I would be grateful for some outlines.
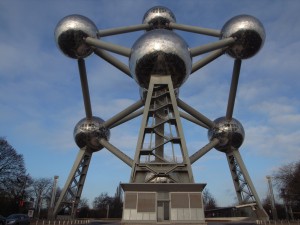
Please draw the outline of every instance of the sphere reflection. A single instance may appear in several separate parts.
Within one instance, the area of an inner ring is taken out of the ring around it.
[[[225,152],[231,151],[233,149],[231,148],[237,149],[241,146],[244,140],[245,134],[244,129],[241,123],[237,120],[233,118],[230,120],[228,120],[224,117],[220,117],[222,118],[219,118],[214,121],[215,125],[214,127],[208,130],[208,137],[210,141],[215,138],[219,139],[219,143],[215,148],[220,151]]]
[[[265,39],[265,32],[264,28],[262,24],[259,20],[252,16],[248,15],[242,15],[231,18],[224,26],[221,31],[221,39],[232,37],[236,37],[236,43],[228,49],[227,54],[234,58],[239,59],[244,59],[249,58],[253,56],[260,50],[264,43]]]
[[[70,15],[63,18],[57,25],[55,29],[55,39],[57,44],[59,48],[66,56],[77,59],[84,58],[88,56],[93,52],[92,48],[85,43],[84,38],[89,37],[96,38],[97,36],[98,30],[95,24],[91,20],[86,17],[79,15]]]
[[[93,116],[92,119],[87,119],[85,118],[79,121],[75,127],[73,136],[75,141],[79,148],[84,148],[82,147],[88,146],[91,150],[96,151],[97,151],[103,148],[103,147],[99,142],[101,138],[103,138],[107,140],[109,140],[110,136],[110,130],[106,128],[102,125],[105,121],[98,117]]]
[[[192,61],[188,46],[182,38],[173,32],[165,29],[158,29],[147,32],[136,41],[132,48],[131,55],[129,61],[130,70],[133,77],[141,87],[148,89],[151,75],[159,75],[157,76],[171,75],[174,88],[180,87],[187,79],[191,71]]]
[[[148,30],[155,29],[169,29],[168,26],[169,23],[172,22],[176,23],[176,19],[172,11],[169,9],[163,6],[157,6],[153,7],[146,12],[143,19],[143,23],[146,24],[150,24],[152,25],[150,29]]]

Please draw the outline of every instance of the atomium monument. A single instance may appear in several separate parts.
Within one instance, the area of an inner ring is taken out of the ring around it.
[[[192,172],[191,165],[214,148],[226,155],[239,204],[237,208],[247,209],[259,219],[267,220],[268,216],[263,208],[239,151],[245,137],[244,129],[241,123],[233,117],[233,112],[241,65],[242,60],[252,57],[260,50],[264,43],[265,33],[263,26],[257,18],[247,15],[242,15],[234,17],[224,24],[221,30],[217,30],[181,24],[177,23],[175,16],[171,10],[162,6],[157,6],[148,10],[145,14],[141,24],[103,30],[98,30],[95,24],[88,18],[80,15],[73,15],[67,16],[60,21],[55,30],[55,39],[58,47],[67,57],[77,58],[86,116],[79,121],[74,130],[74,139],[80,149],[71,171],[53,212],[53,218],[62,212],[74,217],[80,198],[92,155],[103,148],[107,149],[131,168],[130,182],[121,184],[124,191],[124,200],[122,224],[156,224],[162,222],[166,224],[205,224],[204,210],[202,196],[202,191],[206,184],[195,183]],[[93,115],[90,98],[85,63],[85,59],[93,53],[117,68],[125,74],[134,79],[140,88],[140,99],[133,104],[106,121]],[[191,74],[213,61],[224,54],[230,55],[234,60],[231,84],[225,116],[212,120],[207,117],[180,99],[179,90]],[[118,148],[110,143],[111,129],[141,115],[141,123],[134,158],[130,158]],[[208,130],[209,143],[193,154],[189,156],[181,122],[182,118],[190,121]],[[145,31],[135,42],[131,48],[125,47],[102,41],[101,37],[131,32],[140,31]],[[201,46],[190,48],[185,40],[174,31],[179,30],[212,37],[212,42]],[[128,65],[123,63],[108,52],[115,53],[128,58]],[[200,60],[193,62],[195,56],[203,56]]]

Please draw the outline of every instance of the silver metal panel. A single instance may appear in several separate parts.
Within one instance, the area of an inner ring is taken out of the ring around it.
[[[137,212],[155,212],[156,210],[156,193],[138,193],[138,199]]]
[[[125,209],[136,209],[137,207],[137,193],[127,193],[129,192],[125,193],[125,197],[124,206]]]

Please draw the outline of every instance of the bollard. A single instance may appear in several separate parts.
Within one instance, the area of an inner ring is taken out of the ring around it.
[[[42,224],[44,225],[44,221],[43,219]]]

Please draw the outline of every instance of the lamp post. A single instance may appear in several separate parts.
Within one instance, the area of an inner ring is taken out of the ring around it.
[[[273,220],[276,220],[274,221],[278,220],[277,211],[276,212],[275,202],[274,195],[273,191],[272,180],[271,176],[266,176],[267,182],[268,180],[269,193],[271,205],[271,208]]]
[[[109,204],[107,204],[107,213],[106,218],[109,218]]]
[[[51,199],[49,208],[48,217],[50,219],[54,219],[53,211],[54,207],[54,205],[56,194],[57,185],[59,176],[55,175],[54,178],[53,184],[52,191]]]

